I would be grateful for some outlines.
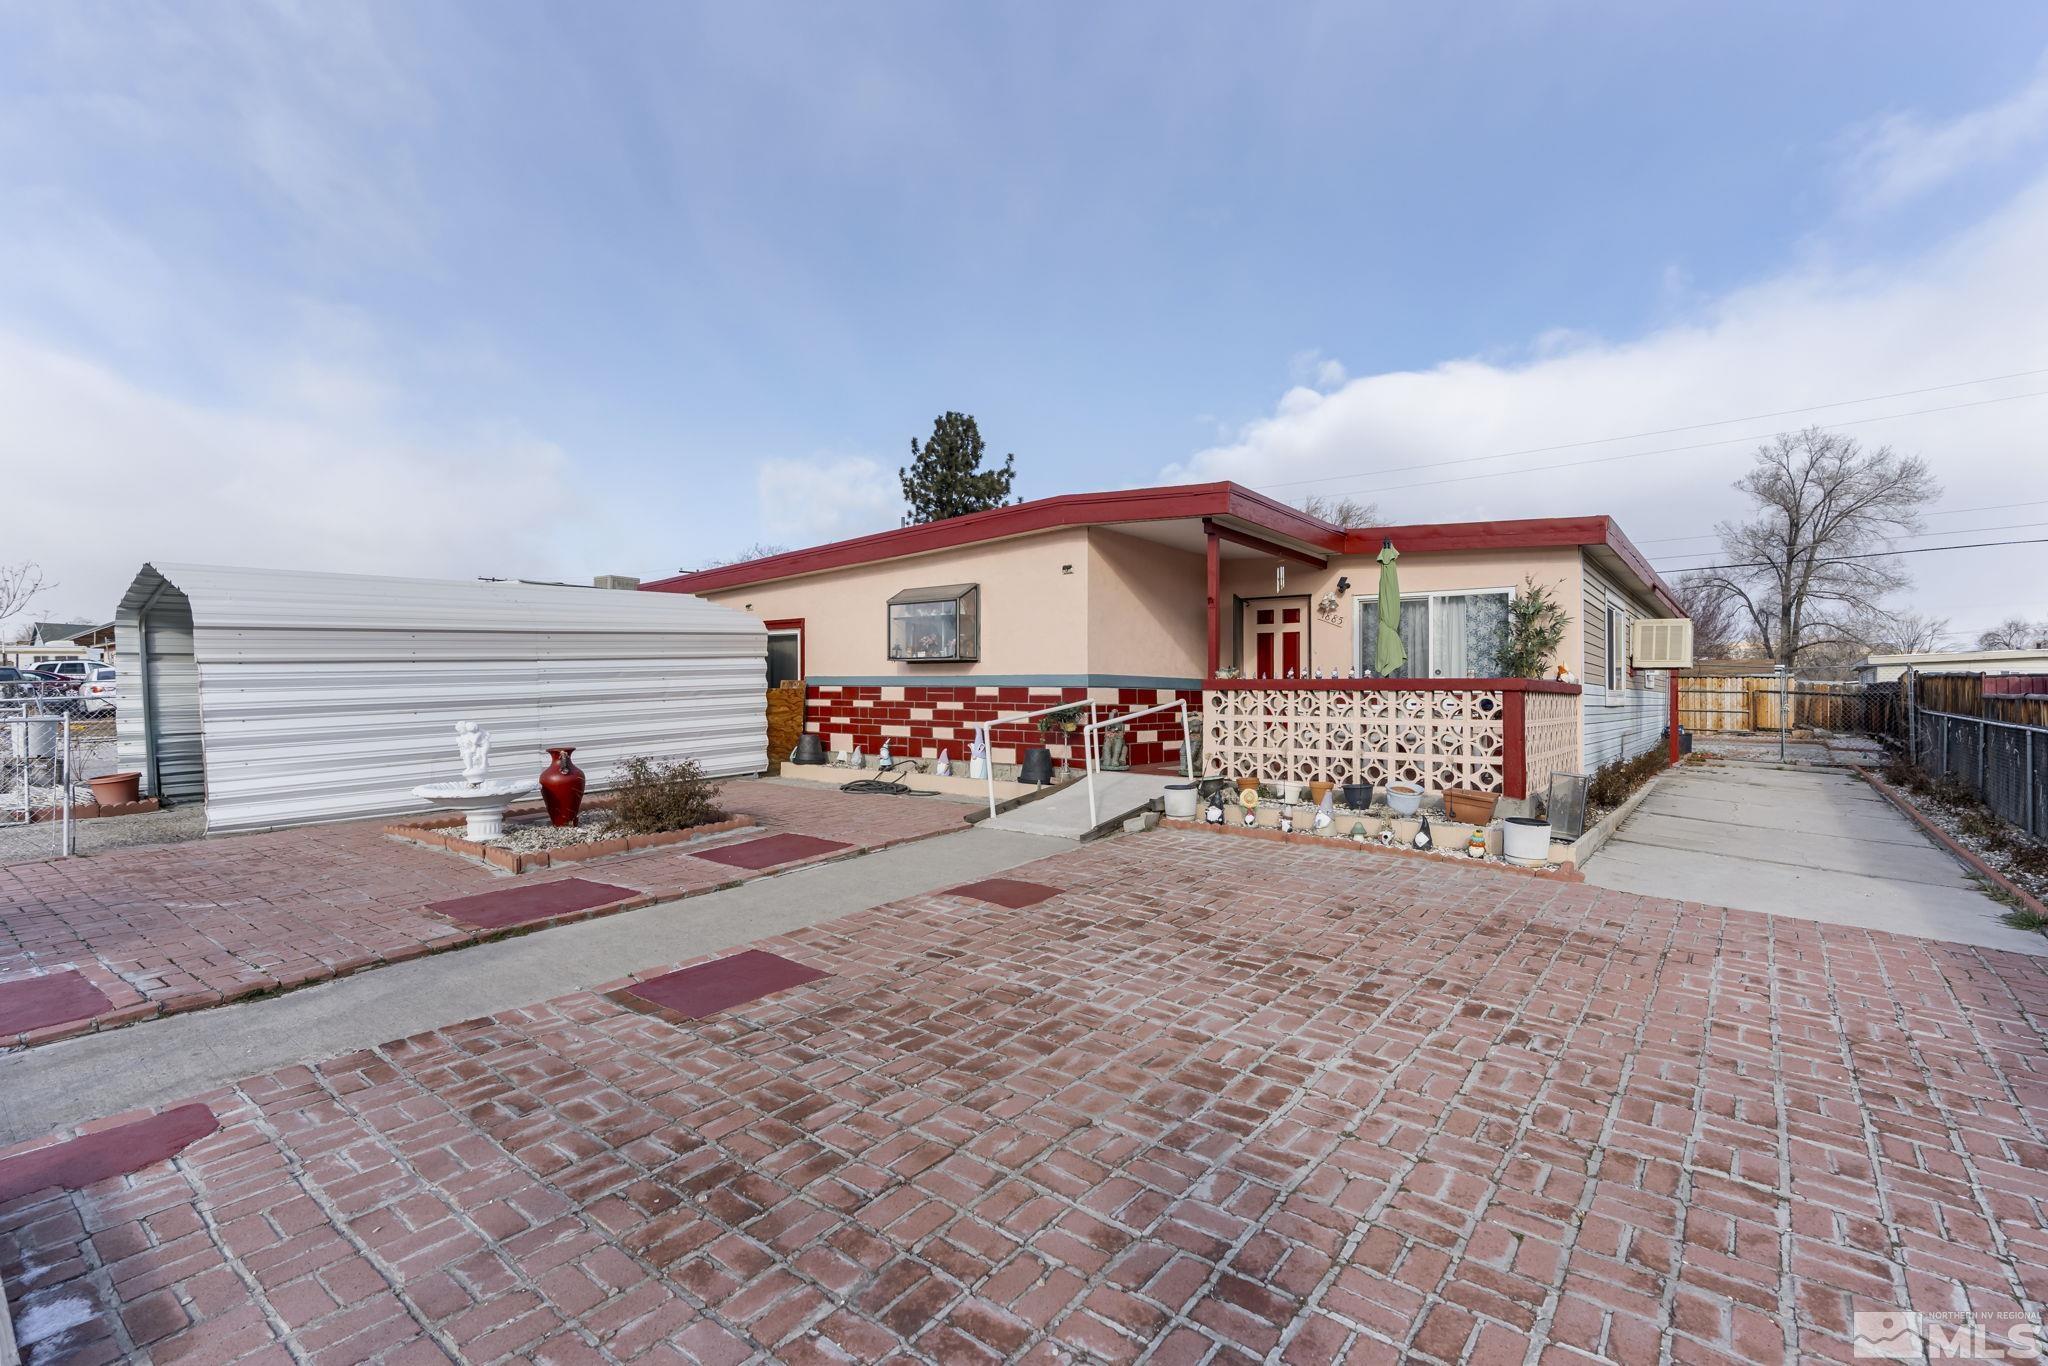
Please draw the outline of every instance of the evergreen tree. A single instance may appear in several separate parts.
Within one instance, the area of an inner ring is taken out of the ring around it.
[[[986,447],[974,417],[950,410],[936,419],[931,437],[921,446],[915,438],[911,439],[912,463],[898,470],[908,510],[903,525],[927,523],[1003,506],[1008,502],[1014,474],[1014,455],[1007,455],[1001,469],[981,469]]]

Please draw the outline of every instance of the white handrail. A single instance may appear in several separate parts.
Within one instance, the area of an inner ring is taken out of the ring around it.
[[[1183,733],[1182,750],[1187,777],[1192,781],[1192,750],[1188,742],[1187,704],[1183,698],[1124,714],[1092,721],[1083,729],[1084,759],[1088,766],[1087,777],[1091,831],[1099,821],[1095,780],[1098,768],[1096,731],[1104,725],[1123,724],[1143,716],[1179,708]]]
[[[991,727],[1029,720],[1082,706],[1081,701],[1059,703],[1027,713],[1008,715],[973,724],[972,728],[980,735],[985,756],[984,766],[988,795],[989,813],[991,817],[997,815],[993,773],[994,763],[990,741]],[[1098,703],[1091,697],[1086,703],[1092,719],[1096,714]]]

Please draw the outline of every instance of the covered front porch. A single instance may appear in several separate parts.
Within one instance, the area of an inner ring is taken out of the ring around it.
[[[1369,558],[1258,536],[1212,519],[1204,519],[1207,626],[1201,752],[1204,775],[1273,783],[1417,783],[1431,792],[1456,787],[1520,799],[1547,792],[1552,773],[1579,771],[1581,751],[1581,688],[1577,683],[1525,678],[1441,676],[1441,669],[1478,658],[1484,652],[1442,648],[1411,661],[1412,677],[1365,678],[1356,617],[1376,583],[1377,565]],[[1512,591],[1517,580],[1497,565],[1483,568],[1469,582],[1502,585],[1454,595],[1464,601]],[[1266,561],[1256,572],[1273,574],[1273,597],[1248,597],[1244,589],[1247,558]],[[1308,592],[1286,595],[1289,572]],[[1534,573],[1558,568],[1535,557]],[[1326,645],[1319,660],[1314,643],[1319,634]],[[1443,615],[1434,598],[1424,610]]]

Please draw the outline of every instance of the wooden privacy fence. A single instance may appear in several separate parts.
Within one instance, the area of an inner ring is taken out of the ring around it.
[[[1916,705],[1923,710],[1961,716],[1979,717],[2023,726],[2048,727],[2048,674],[1971,674],[1915,674]]]
[[[1873,689],[1856,682],[1788,678],[1782,682],[1775,676],[1681,676],[1678,680],[1679,724],[1694,734],[1790,730],[1820,730],[1837,732],[1890,730],[1896,728],[1897,689]]]

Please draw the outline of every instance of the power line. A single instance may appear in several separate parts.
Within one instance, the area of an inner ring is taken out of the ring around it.
[[[1739,422],[1763,420],[1829,408],[1908,397],[2012,379],[2048,374],[2047,367],[1847,400],[1842,400],[1712,421],[1601,438],[1588,439],[1430,463],[1430,467],[1441,467],[1538,454],[1679,433]],[[1265,490],[1380,473],[1392,467],[1265,483],[1253,487]],[[1757,438],[1743,437],[1735,440],[1749,440]]]
[[[1912,538],[1936,535],[1970,534],[2017,529],[2030,529],[2048,526],[2048,521],[2017,524],[2005,524],[1975,528],[1958,528],[1910,534]],[[1673,552],[1674,555],[1685,557],[1703,555],[1705,551],[1695,552]],[[1914,553],[1909,549],[1900,549],[1889,553]],[[1893,538],[1884,544],[1895,545],[1900,538]],[[1652,564],[1664,564],[1659,560],[1652,560]]]
[[[2005,503],[1964,508],[1933,510],[1920,515],[1929,517],[1953,515],[1990,510],[2010,510],[2029,507],[2048,506],[2048,500],[2039,500],[2031,502]],[[1718,538],[1718,533],[1702,533],[1688,536],[1655,538],[1634,541],[1639,546]],[[1915,535],[1966,534],[1970,532],[1953,530],[1947,531],[1938,530],[1911,534]],[[2007,528],[1978,528],[1971,531],[2001,529]]]
[[[1955,550],[2033,544],[2048,544],[2048,537],[1880,551],[1840,556],[1813,561],[1815,565],[1843,563],[1852,561]],[[1775,562],[1742,562],[1727,564],[1714,564],[1678,567],[1673,572],[1775,567]]]
[[[1412,482],[1393,486],[1365,487],[1331,491],[1327,496],[1342,496],[1346,494],[1384,494],[1409,489],[1612,463],[1655,455],[1686,452],[1767,439],[1771,432],[1566,462]],[[2048,395],[2048,389],[1856,419],[1821,425],[1821,430],[1835,430],[1845,427],[1984,406]],[[1498,457],[1475,457],[1470,459],[1428,463],[1421,468],[1436,468]],[[1380,470],[1362,471],[1358,475],[1397,471],[1403,467],[1386,467]]]

